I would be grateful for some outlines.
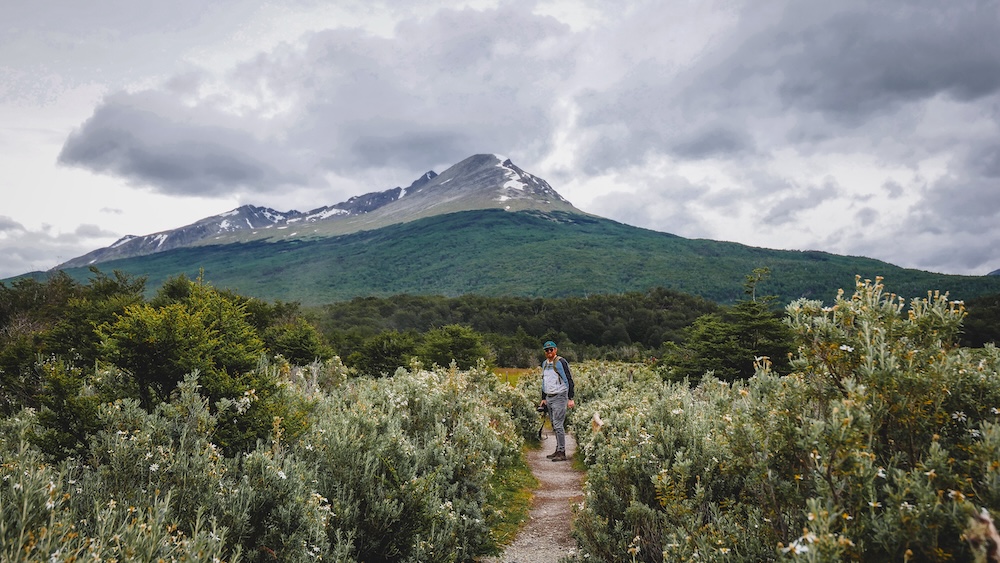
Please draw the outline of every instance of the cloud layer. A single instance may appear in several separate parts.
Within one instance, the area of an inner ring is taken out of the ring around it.
[[[136,65],[146,79],[116,82],[66,138],[57,157],[59,164],[122,180],[137,189],[179,197],[225,198],[280,207],[290,193],[323,206],[362,192],[406,184],[428,169],[439,170],[477,152],[500,152],[547,180],[580,208],[627,223],[683,235],[778,248],[816,249],[869,256],[905,266],[951,273],[985,273],[1000,266],[1000,78],[1000,13],[994,2],[895,1],[818,3],[786,2],[579,2],[472,2],[462,9],[425,1],[402,10],[389,3],[343,4],[349,18],[302,26],[220,65],[218,56]],[[182,44],[196,37],[228,38],[221,11],[191,6],[186,19],[163,13],[167,32],[140,25],[126,40],[146,46],[157,37]],[[225,8],[248,28],[262,29],[258,4],[234,1]],[[63,22],[65,35],[93,50],[109,51],[95,34]],[[212,53],[210,44],[189,46],[189,52]]]

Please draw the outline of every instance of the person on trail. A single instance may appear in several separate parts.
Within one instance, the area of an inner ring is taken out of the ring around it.
[[[556,437],[556,451],[546,456],[554,462],[567,460],[566,453],[564,424],[567,408],[574,408],[574,384],[568,361],[557,355],[558,350],[556,344],[552,341],[546,341],[543,346],[545,358],[542,364],[542,399],[540,405],[548,408],[551,424]]]

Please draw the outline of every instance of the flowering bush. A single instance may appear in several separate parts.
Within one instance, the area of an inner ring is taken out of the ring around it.
[[[0,469],[0,560],[7,562],[47,560],[53,562],[88,560],[99,561],[119,560],[192,562],[221,561],[225,551],[225,532],[217,528],[198,513],[185,530],[179,527],[172,516],[170,492],[150,491],[146,502],[135,504],[120,502],[107,495],[92,496],[93,486],[69,460],[54,466],[46,463],[40,451],[30,446],[27,438],[35,422],[33,412],[25,411],[22,416],[0,422],[0,456],[4,461]],[[230,561],[237,561],[240,555],[235,551]]]
[[[494,546],[489,531],[500,517],[488,502],[493,473],[519,457],[521,439],[507,412],[494,404],[487,390],[496,385],[494,375],[479,371],[464,372],[449,370],[399,372],[391,379],[353,379],[340,394],[329,396],[316,412],[316,422],[295,449],[302,459],[318,466],[318,493],[329,500],[331,511],[331,531],[341,534],[330,541],[352,541],[360,560],[454,561],[490,551]]]
[[[787,558],[809,560],[942,560],[972,558],[962,536],[969,516],[982,508],[1000,510],[1000,432],[996,423],[1000,407],[1000,353],[992,346],[976,352],[954,346],[963,314],[962,305],[937,292],[908,303],[885,291],[880,279],[859,281],[851,298],[839,294],[833,306],[802,300],[789,305],[790,324],[799,342],[791,376],[779,377],[770,372],[768,358],[758,358],[756,375],[747,381],[728,384],[707,376],[697,388],[661,382],[641,367],[588,366],[578,370],[578,389],[595,395],[582,403],[578,417],[599,412],[605,424],[599,430],[583,425],[575,426],[588,468],[585,504],[576,520],[575,533],[585,553],[607,562],[630,557],[643,561],[721,560],[760,561]]]
[[[197,376],[189,375],[178,387],[178,394],[149,413],[133,398],[102,404],[96,416],[100,430],[88,437],[86,454],[51,464],[29,438],[42,430],[37,414],[29,410],[0,423],[0,559],[9,562],[47,560],[232,561],[464,561],[499,549],[493,534],[503,507],[494,505],[495,475],[520,459],[522,438],[505,405],[492,397],[511,395],[486,370],[400,370],[393,378],[380,380],[340,378],[341,364],[329,362],[304,372],[275,366],[273,373],[284,374],[281,393],[301,415],[303,428],[286,436],[286,423],[276,416],[269,439],[230,457],[213,442],[222,417],[239,418],[258,400],[249,392],[241,399],[221,401],[214,410],[200,393]]]

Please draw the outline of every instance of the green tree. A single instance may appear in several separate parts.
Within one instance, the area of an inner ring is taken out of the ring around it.
[[[90,268],[92,275],[88,284],[80,289],[77,295],[70,297],[64,305],[60,318],[45,336],[45,352],[59,356],[82,365],[92,365],[99,359],[100,349],[100,338],[95,329],[103,323],[111,322],[129,306],[143,303],[146,279],[115,270],[110,277],[94,267]]]
[[[961,345],[971,347],[982,347],[988,343],[1000,344],[1000,294],[970,299],[966,303],[967,315],[963,325],[963,332],[961,338]]]
[[[274,354],[279,354],[295,365],[305,365],[317,360],[326,360],[332,358],[334,354],[332,349],[322,341],[322,338],[314,326],[300,316],[282,323],[269,326],[263,331],[263,339],[266,347]]]
[[[480,359],[492,360],[489,350],[485,345],[481,335],[469,327],[460,325],[448,325],[429,331],[424,335],[423,340],[418,349],[418,356],[427,363],[448,366],[453,360],[462,369],[468,369],[475,366]]]
[[[397,331],[386,331],[365,340],[358,350],[349,355],[347,361],[348,365],[357,369],[360,373],[376,377],[393,375],[399,367],[407,366],[416,353],[417,347],[413,333],[401,333]]]
[[[137,383],[138,397],[143,407],[149,410],[166,399],[187,374],[198,371],[198,382],[213,408],[233,408],[239,416],[222,416],[215,434],[217,442],[229,454],[249,450],[259,440],[266,438],[277,422],[287,437],[300,433],[303,410],[309,406],[291,404],[279,386],[277,370],[266,365],[264,343],[254,326],[250,324],[244,300],[215,289],[201,280],[175,279],[151,303],[130,307],[112,323],[106,323],[99,328],[108,360],[132,375]]]
[[[223,371],[231,375],[237,375],[255,368],[265,351],[263,342],[255,328],[250,324],[245,307],[239,299],[220,291],[199,280],[191,283],[192,292],[184,302],[192,311],[197,312],[205,323],[206,329],[218,338],[218,344],[213,348],[212,357],[217,371]]]
[[[36,369],[38,356],[55,357],[82,366],[93,365],[98,358],[99,337],[94,332],[95,325],[112,320],[128,305],[142,301],[146,279],[115,271],[110,277],[92,266],[90,282],[83,286],[61,271],[42,281],[27,278],[15,281],[10,287],[0,283],[0,412],[9,414],[24,406],[39,408],[46,370]]]
[[[63,316],[68,301],[82,293],[81,285],[62,271],[42,281],[26,277],[12,282],[10,286],[0,282],[0,414],[9,415],[24,407],[38,407],[37,397],[42,385],[40,374],[35,368],[38,354],[45,354],[45,336]]]
[[[484,343],[489,347],[491,356],[495,358],[497,365],[508,367],[517,367],[524,368],[533,367],[538,364],[538,357],[539,344],[538,339],[529,335],[522,327],[518,326],[513,334],[488,333],[483,335]]]
[[[138,385],[139,398],[145,408],[150,409],[165,398],[185,375],[197,370],[202,374],[201,383],[212,400],[241,393],[245,390],[231,380],[255,368],[264,351],[263,341],[247,320],[247,315],[243,307],[207,284],[180,279],[168,284],[152,303],[161,305],[145,304],[129,306],[113,323],[105,323],[99,327],[103,350],[108,360],[134,376]]]
[[[106,323],[97,329],[102,339],[102,350],[107,360],[132,375],[137,386],[138,397],[144,409],[150,410],[166,398],[178,382],[182,381],[186,374],[198,371],[204,374],[214,371],[213,351],[220,349],[223,343],[200,311],[193,311],[183,304],[175,303],[159,308],[146,304],[132,305],[113,323]]]
[[[688,378],[697,383],[706,372],[713,372],[716,378],[726,381],[750,378],[755,372],[755,364],[766,360],[776,373],[788,373],[789,354],[793,349],[793,336],[782,315],[772,309],[773,297],[757,295],[757,285],[768,277],[769,271],[762,267],[746,277],[745,292],[749,299],[741,301],[719,313],[712,313],[698,318],[686,331],[684,346],[671,348],[666,361],[672,369],[674,379]]]
[[[40,430],[34,439],[41,449],[54,458],[61,459],[71,455],[78,455],[85,452],[88,436],[99,428],[100,422],[98,416],[101,398],[94,393],[85,391],[85,377],[81,369],[60,360],[51,360],[39,364],[36,368],[41,374],[43,386],[38,396],[40,408],[38,416]]]

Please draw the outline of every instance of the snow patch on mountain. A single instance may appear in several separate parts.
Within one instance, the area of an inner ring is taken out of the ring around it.
[[[131,235],[126,235],[111,245],[109,248],[116,248],[125,244],[139,237]]]
[[[341,215],[348,215],[349,213],[346,209],[332,208],[325,208],[319,212],[311,213],[303,218],[307,221],[311,221],[322,220],[331,217]],[[291,219],[287,222],[293,222]]]

